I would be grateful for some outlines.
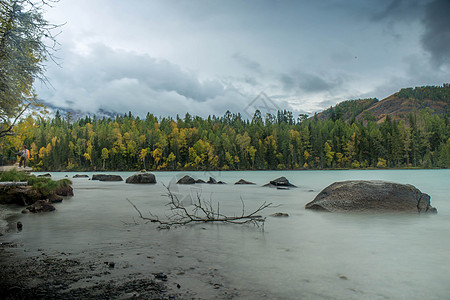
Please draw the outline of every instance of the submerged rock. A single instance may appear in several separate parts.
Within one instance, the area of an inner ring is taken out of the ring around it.
[[[37,201],[31,205],[26,207],[29,211],[34,213],[45,212],[54,211],[55,209],[55,207],[47,200],[39,200]]]
[[[177,184],[194,184],[196,183],[194,179],[195,178],[193,178],[188,175],[186,175],[183,177],[179,180],[178,180]]]
[[[50,173],[46,173],[46,174],[37,175],[37,177],[42,177],[51,178],[51,174]]]
[[[81,174],[77,174],[72,177],[74,178],[89,178],[89,176],[85,174],[79,175]]]
[[[269,215],[272,217],[289,217],[289,214],[280,212],[278,212],[273,214]]]
[[[292,184],[284,177],[280,177],[276,179],[275,179],[264,185],[264,186],[275,187],[296,187],[296,186]]]
[[[122,177],[119,175],[115,175],[99,174],[95,174],[92,176],[92,180],[107,181],[123,181]]]
[[[335,212],[399,212],[422,213],[437,213],[436,208],[432,207],[430,203],[430,196],[422,192],[412,185],[381,181],[364,181],[352,181],[336,182],[328,186],[317,195],[314,200],[306,204],[305,208],[322,211]]]
[[[243,179],[238,180],[240,181],[235,182],[235,184],[247,184],[254,185],[255,183],[247,181]]]
[[[137,184],[155,184],[156,182],[156,178],[154,174],[144,172],[146,173],[137,173],[131,176],[126,179],[126,183]]]

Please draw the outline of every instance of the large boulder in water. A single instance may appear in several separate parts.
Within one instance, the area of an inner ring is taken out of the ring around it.
[[[430,196],[422,192],[412,185],[381,181],[364,181],[352,181],[336,182],[328,186],[317,195],[314,200],[306,204],[305,208],[309,209],[332,212],[399,212],[422,213],[428,212],[437,213],[436,209],[430,205]]]
[[[139,184],[155,184],[156,182],[156,178],[154,174],[144,172],[146,173],[137,173],[131,176],[126,179],[126,183]]]

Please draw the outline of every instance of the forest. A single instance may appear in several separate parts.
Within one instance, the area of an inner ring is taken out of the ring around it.
[[[73,121],[70,114],[62,116],[58,111],[53,118],[29,117],[17,124],[14,135],[3,141],[2,154],[4,159],[15,160],[15,153],[25,144],[30,150],[29,165],[38,171],[142,170],[250,170],[305,169],[372,168],[450,168],[450,128],[448,116],[433,115],[425,109],[415,113],[410,113],[407,121],[388,118],[382,123],[378,124],[370,118],[360,121],[354,119],[348,123],[339,117],[325,119],[300,117],[295,119],[290,111],[278,111],[277,115],[268,114],[264,116],[257,110],[252,119],[243,119],[241,115],[227,111],[224,116],[195,117],[187,113],[183,118],[157,117],[149,113],[142,119],[130,113],[109,118],[85,117]]]

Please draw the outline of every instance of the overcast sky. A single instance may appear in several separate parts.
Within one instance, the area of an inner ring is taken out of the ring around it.
[[[148,112],[163,116],[189,113],[205,117],[210,114],[223,115],[227,110],[251,116],[257,107],[264,113],[274,108],[288,109],[297,113],[314,113],[344,100],[371,97],[384,98],[404,87],[441,84],[450,80],[450,0],[382,0],[378,1],[344,0],[303,1],[227,0],[144,1],[139,0],[62,0],[53,8],[48,10],[46,17],[52,23],[65,23],[58,38],[60,49],[57,54],[61,62],[61,67],[49,63],[47,75],[52,86],[35,85],[40,99],[57,106],[95,112],[100,109],[121,113],[131,112],[143,116]]]

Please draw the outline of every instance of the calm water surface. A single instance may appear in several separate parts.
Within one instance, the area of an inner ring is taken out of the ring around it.
[[[73,180],[75,196],[57,205],[57,213],[19,216],[26,230],[8,235],[7,239],[18,242],[31,249],[80,252],[88,248],[115,254],[119,252],[164,252],[164,263],[175,268],[180,261],[172,259],[176,255],[187,264],[195,261],[219,270],[227,279],[230,285],[239,290],[242,298],[317,299],[450,299],[450,170],[376,170],[372,171],[279,171],[219,172],[156,172],[157,185],[132,185],[121,182],[98,182],[81,178]],[[322,213],[304,210],[304,205],[315,197],[323,188],[334,182],[351,179],[377,179],[412,184],[431,196],[432,205],[438,209],[438,215],[352,215]],[[239,215],[242,210],[241,197],[248,212],[265,202],[271,202],[276,206],[263,212],[264,217],[276,212],[289,213],[289,218],[267,218],[263,231],[252,227],[233,225],[204,225],[184,227],[168,230],[157,230],[155,224],[144,224],[126,199],[132,200],[143,213],[151,212],[160,216],[167,214],[167,192],[163,184],[170,185],[173,193],[186,200],[198,194],[219,204],[221,212]],[[209,185],[181,186],[173,184],[175,180],[186,174],[206,180],[212,176],[229,184],[223,185]],[[285,176],[299,188],[280,190],[260,186],[280,176]],[[231,184],[242,178],[254,182],[255,186],[236,186]],[[67,175],[71,178],[75,173],[52,173],[53,179],[59,179]],[[107,174],[119,174],[125,179],[134,172],[111,172]]]

